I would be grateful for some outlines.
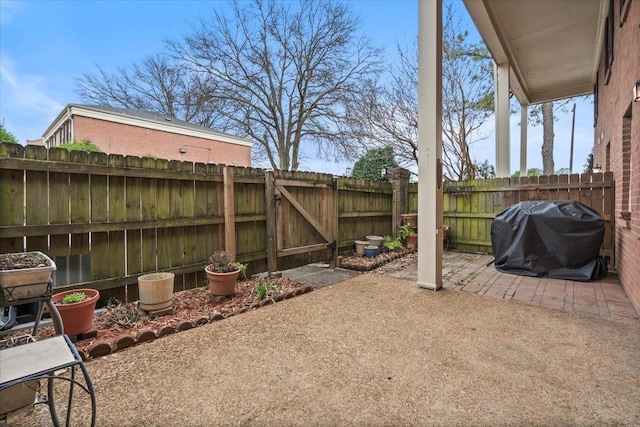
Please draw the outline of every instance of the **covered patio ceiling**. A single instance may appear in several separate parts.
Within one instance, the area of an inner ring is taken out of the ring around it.
[[[521,104],[526,105],[592,93],[597,74],[608,4],[607,0],[531,0],[523,1],[501,0],[464,0],[465,5],[497,64],[510,64],[510,88]]]

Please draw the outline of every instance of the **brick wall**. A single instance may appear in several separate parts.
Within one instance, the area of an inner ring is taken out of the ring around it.
[[[603,51],[598,77],[598,114],[595,130],[594,164],[608,165],[613,172],[616,183],[616,245],[615,262],[622,284],[635,307],[640,313],[640,102],[633,102],[632,89],[636,81],[640,79],[640,0],[627,1],[629,8],[625,21],[621,23],[620,2],[616,0],[613,3],[613,21],[614,37],[613,51],[614,57],[609,76],[605,74],[604,59],[606,53]],[[620,212],[631,210],[631,222],[620,219]]]
[[[246,146],[182,135],[90,118],[78,116],[74,116],[74,138],[78,141],[89,139],[107,154],[119,154],[143,157],[150,154],[156,157],[164,159],[198,162],[206,163],[210,161],[219,164],[246,166],[251,166],[251,148]],[[180,148],[186,145],[186,153],[180,153]]]

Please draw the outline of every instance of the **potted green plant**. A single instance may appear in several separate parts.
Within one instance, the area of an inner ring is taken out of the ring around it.
[[[229,252],[223,251],[216,251],[209,257],[207,266],[205,268],[205,273],[207,274],[209,291],[216,296],[225,296],[232,295],[235,291],[235,284],[241,274],[243,279],[246,275],[247,265],[234,261],[233,257]]]
[[[400,239],[404,240],[407,246],[408,247],[417,249],[418,242],[417,241],[418,236],[414,229],[405,223],[404,225],[400,226],[399,231],[399,235]]]
[[[63,322],[64,332],[69,335],[77,335],[92,329],[94,316],[95,307],[100,295],[98,290],[93,289],[74,289],[60,292],[52,296],[52,300],[59,312]]]

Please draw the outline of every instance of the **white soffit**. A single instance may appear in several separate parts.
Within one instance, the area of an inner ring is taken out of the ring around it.
[[[484,40],[496,63],[500,64],[509,61],[511,68],[511,88],[521,104],[533,104],[592,93],[598,69],[608,4],[607,0],[464,0],[465,6]]]

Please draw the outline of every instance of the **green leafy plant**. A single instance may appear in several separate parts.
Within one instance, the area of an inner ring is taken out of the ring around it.
[[[99,147],[97,147],[90,139],[86,139],[79,142],[75,141],[75,140],[71,143],[67,143],[61,144],[57,147],[66,149],[69,151],[73,151],[96,152],[102,152]]]
[[[260,278],[259,284],[255,286],[255,293],[257,300],[261,300],[265,299],[268,294],[273,288],[273,286],[265,283],[263,278]]]
[[[235,262],[233,265],[238,269],[240,270],[239,276],[239,280],[243,280],[247,278],[247,271],[248,265],[243,263]]]
[[[387,236],[384,236],[383,245],[391,251],[401,250],[403,247],[403,245],[399,238],[395,239],[389,235],[385,235]]]
[[[83,292],[76,292],[65,295],[60,302],[62,304],[71,304],[81,302],[88,298],[86,294]]]
[[[405,224],[405,225],[400,226],[398,234],[400,239],[405,240],[407,236],[408,236],[415,233],[415,230],[411,227]]]
[[[217,273],[228,273],[240,270],[240,278],[246,278],[247,266],[248,265],[233,261],[233,256],[229,252],[223,251],[216,251],[208,259],[207,270]]]
[[[15,144],[19,143],[15,136],[9,131],[6,129],[2,123],[0,123],[0,143],[11,143]]]

